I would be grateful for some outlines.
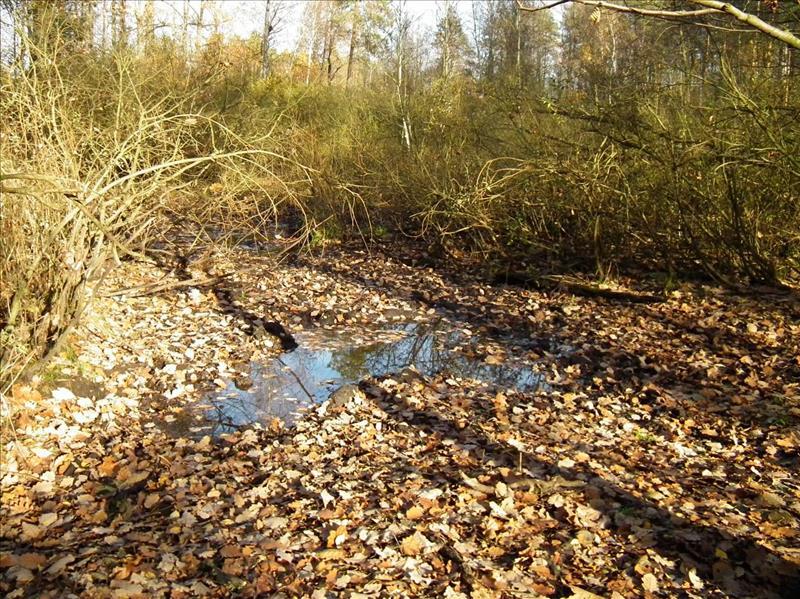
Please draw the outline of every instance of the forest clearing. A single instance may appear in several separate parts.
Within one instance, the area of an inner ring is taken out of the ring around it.
[[[460,598],[799,597],[800,584],[800,3],[760,1],[353,1],[285,2],[0,0],[0,500],[0,593],[8,597],[445,597]]]

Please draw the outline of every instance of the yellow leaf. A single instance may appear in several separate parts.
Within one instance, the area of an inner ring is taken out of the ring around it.
[[[642,556],[635,565],[634,569],[638,574],[643,575],[647,574],[652,572],[652,565],[649,560],[647,556]]]
[[[404,555],[409,556],[415,556],[421,553],[427,543],[427,540],[421,533],[417,532],[405,538],[401,543],[401,550]]]
[[[345,559],[346,553],[341,549],[325,549],[318,552],[317,555],[321,560],[328,560]]]
[[[425,511],[422,507],[417,506],[413,506],[406,511],[406,517],[410,520],[416,520],[420,518],[424,515]]]
[[[693,568],[688,571],[688,576],[689,580],[694,588],[700,590],[704,588],[704,583],[702,579],[697,575],[696,569]]]
[[[642,576],[642,585],[645,590],[653,593],[657,592],[659,588],[657,578],[651,573],[647,573]]]
[[[336,568],[332,568],[325,578],[326,586],[330,588],[330,587],[334,586],[338,577],[338,571]]]
[[[487,552],[491,557],[496,558],[503,556],[505,552],[502,548],[495,546],[491,546],[487,551]]]

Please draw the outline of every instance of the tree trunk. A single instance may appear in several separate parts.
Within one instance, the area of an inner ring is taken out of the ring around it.
[[[109,11],[107,7],[107,0],[102,0],[101,9],[101,47],[107,47],[108,29],[107,25],[108,23],[108,19]]]
[[[202,31],[204,19],[204,11],[207,0],[201,0],[199,7],[199,12],[195,26],[195,49],[199,51],[202,46]]]
[[[188,44],[189,12],[189,0],[184,0],[183,5],[183,9],[181,29],[181,46],[184,52],[188,52]]]
[[[261,77],[264,79],[268,79],[270,72],[270,59],[269,55],[270,49],[270,42],[272,27],[270,10],[271,12],[271,0],[265,0],[265,7],[261,48]]]
[[[348,89],[352,75],[355,52],[358,27],[358,20],[357,16],[354,16],[351,28],[348,56],[345,87]],[[359,10],[357,6],[353,9],[356,11]]]
[[[316,40],[317,20],[318,12],[316,6],[312,10],[314,11],[312,25],[312,29],[310,35],[307,58],[307,64],[306,85],[310,85],[310,80],[312,65],[313,51]]]
[[[521,84],[522,80],[521,59],[522,41],[520,19],[520,11],[518,10],[515,15],[516,50],[515,63],[515,68],[517,83]]]
[[[118,45],[120,48],[124,48],[128,46],[127,8],[127,4],[126,0],[118,0]]]

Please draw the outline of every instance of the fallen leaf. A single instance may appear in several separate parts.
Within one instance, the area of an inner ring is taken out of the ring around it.
[[[219,552],[221,556],[226,558],[237,557],[241,556],[242,552],[240,547],[237,545],[226,545]]]
[[[591,592],[576,586],[571,586],[569,587],[572,592],[573,593],[564,599],[603,599],[602,597]]]
[[[77,398],[72,391],[63,387],[60,387],[53,390],[51,394],[52,398],[60,402],[67,401],[75,400]]]
[[[144,588],[141,584],[129,582],[124,580],[113,580],[111,583],[114,597],[124,599],[135,597],[143,594]]]
[[[35,525],[31,524],[27,522],[22,522],[21,529],[22,527],[22,538],[29,541],[34,540],[41,536],[42,532],[41,528]]]
[[[329,533],[327,540],[327,547],[330,548],[337,547],[343,544],[347,537],[347,531],[346,527],[342,525],[337,528]]]
[[[15,580],[19,583],[24,583],[32,581],[35,577],[33,572],[29,569],[18,566],[14,566],[7,572],[6,576]]]
[[[654,593],[658,591],[659,587],[657,578],[651,573],[647,573],[642,576],[642,586],[646,591]]]
[[[430,544],[426,537],[418,531],[413,534],[406,537],[401,543],[401,550],[404,555],[412,557],[418,555]]]
[[[108,455],[98,467],[98,470],[101,475],[108,477],[113,476],[115,470],[117,466],[117,462]]]
[[[57,575],[62,572],[67,565],[71,563],[76,559],[74,555],[69,554],[62,557],[57,560],[48,567],[46,571],[48,575]]]
[[[698,576],[695,568],[691,568],[688,572],[688,576],[689,580],[693,587],[698,590],[702,590],[705,586],[703,580]]]
[[[323,490],[320,494],[320,496],[323,502],[324,507],[327,508],[329,504],[335,500],[334,496],[330,494],[327,490]]]
[[[417,506],[413,506],[406,511],[406,517],[410,520],[418,520],[424,515],[425,511],[422,507]]]
[[[45,513],[40,516],[39,521],[39,525],[46,528],[50,526],[58,520],[58,514],[54,512]]]

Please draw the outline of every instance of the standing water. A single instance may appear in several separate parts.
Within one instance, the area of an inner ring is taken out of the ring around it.
[[[454,377],[475,379],[500,389],[531,391],[542,385],[542,375],[534,370],[531,363],[512,358],[501,361],[488,360],[475,355],[474,349],[483,339],[478,335],[456,328],[442,319],[434,323],[411,323],[370,334],[373,340],[365,341],[344,336],[339,331],[325,330],[309,331],[295,335],[300,347],[291,352],[282,354],[271,362],[251,362],[250,379],[246,384],[229,381],[225,389],[208,394],[202,406],[205,425],[193,432],[219,433],[257,422],[267,424],[277,417],[289,425],[296,419],[301,409],[325,401],[333,391],[345,384],[354,383],[368,376],[382,376],[412,367],[425,376],[444,371]]]

